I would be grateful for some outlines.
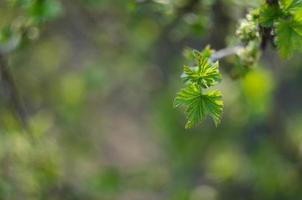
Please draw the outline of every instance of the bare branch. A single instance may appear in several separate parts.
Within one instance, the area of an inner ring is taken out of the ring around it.
[[[221,59],[229,56],[238,54],[242,51],[244,47],[242,46],[237,46],[233,47],[222,49],[218,51],[217,51],[212,55],[211,60],[214,62]]]

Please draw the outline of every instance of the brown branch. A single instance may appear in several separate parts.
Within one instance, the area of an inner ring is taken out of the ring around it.
[[[259,25],[259,30],[261,37],[261,42],[260,46],[262,50],[265,50],[268,44],[270,44],[274,47],[276,47],[275,42],[274,26],[270,27],[266,27]],[[267,5],[273,7],[279,7],[279,1],[277,0],[266,0]]]
[[[278,4],[278,0],[266,0],[266,3],[270,5],[275,5],[273,4],[277,5]]]
[[[11,107],[14,111],[14,112],[22,127],[28,132],[29,130],[28,120],[28,116],[24,105],[20,95],[17,89],[16,83],[8,67],[8,63],[4,55],[0,53],[0,73],[1,83],[3,87],[4,94],[8,100]]]

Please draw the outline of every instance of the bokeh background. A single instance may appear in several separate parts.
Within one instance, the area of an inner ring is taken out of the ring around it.
[[[275,50],[269,48],[264,51],[260,64],[244,77],[237,79],[232,78],[232,57],[220,62],[224,81],[219,85],[224,95],[225,106],[222,123],[216,128],[210,119],[205,121],[199,126],[190,130],[183,129],[186,120],[182,111],[173,108],[173,98],[182,85],[180,78],[182,67],[186,62],[183,52],[186,48],[202,49],[209,43],[213,49],[220,49],[234,42],[234,34],[240,18],[244,17],[248,10],[260,4],[262,0],[62,0],[50,5],[51,19],[41,27],[38,38],[9,55],[9,66],[28,113],[31,137],[24,131],[5,97],[0,97],[0,199],[7,200],[285,200],[302,200],[302,73],[301,58],[299,54],[287,61],[280,60]],[[0,28],[21,14],[20,10],[14,8],[4,0],[0,0]]]

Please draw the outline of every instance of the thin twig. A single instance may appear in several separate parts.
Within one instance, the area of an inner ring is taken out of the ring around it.
[[[231,47],[223,49],[220,50],[215,52],[212,56],[211,59],[211,61],[215,62],[216,61],[229,56],[238,54],[242,51],[244,47],[242,46],[234,46],[236,47]]]

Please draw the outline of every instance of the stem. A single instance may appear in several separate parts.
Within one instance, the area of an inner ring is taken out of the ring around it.
[[[221,59],[232,55],[239,54],[243,49],[243,47],[241,46],[234,46],[236,47],[231,47],[222,49],[218,51],[217,51],[212,55],[211,60],[214,62]]]

